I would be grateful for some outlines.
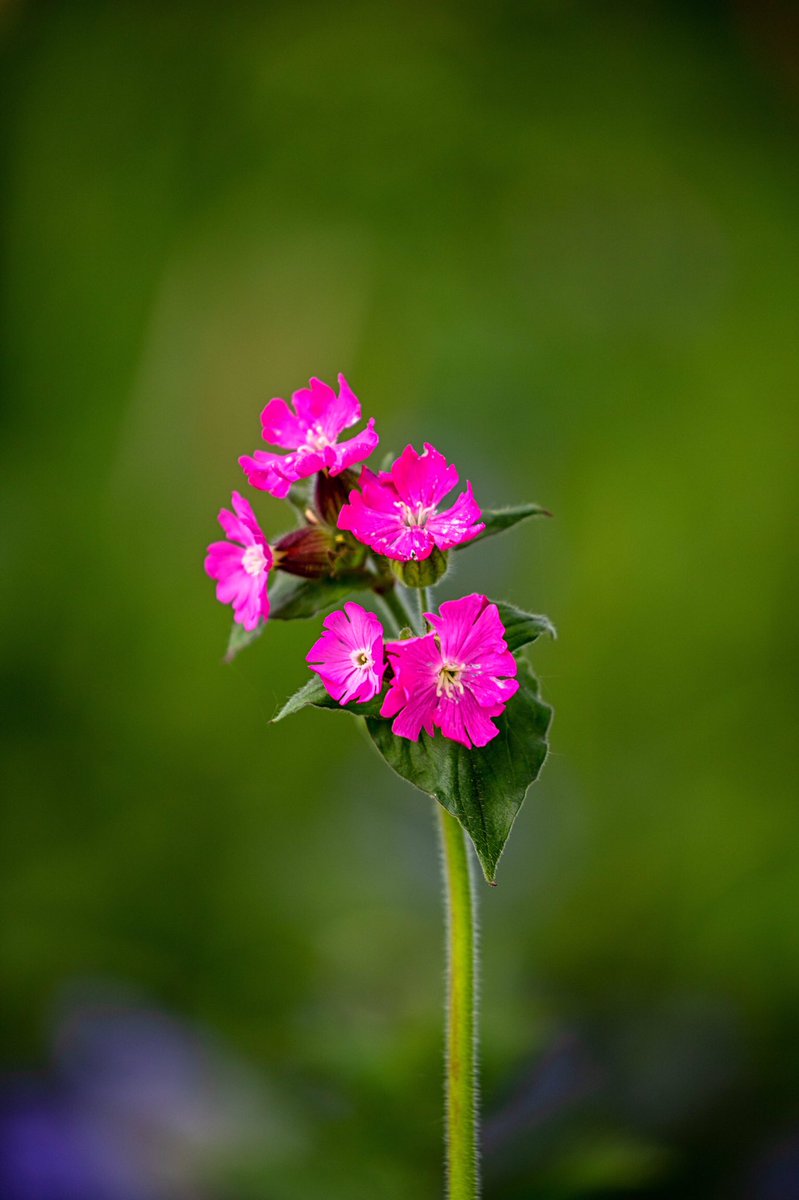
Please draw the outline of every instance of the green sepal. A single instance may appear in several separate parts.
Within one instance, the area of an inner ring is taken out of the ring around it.
[[[351,491],[357,487],[358,475],[354,470],[346,469],[337,476],[332,476],[326,471],[317,472],[314,490],[314,508],[320,520],[332,529],[337,531],[338,519],[341,509],[348,501]]]
[[[433,586],[441,580],[447,571],[447,554],[435,548],[430,555],[422,560],[390,560],[390,568],[392,573],[405,587],[418,589]]]
[[[418,742],[395,736],[388,721],[367,716],[367,729],[380,754],[396,773],[436,800],[458,819],[473,842],[487,882],[494,884],[497,865],[514,821],[529,788],[539,775],[548,751],[547,735],[553,711],[539,699],[537,682],[528,664],[521,659],[518,670],[519,690],[510,700],[503,715],[496,720],[500,733],[482,749],[469,749],[439,734],[431,739],[423,730]]]
[[[498,509],[482,509],[482,520],[485,525],[485,529],[473,539],[453,547],[454,550],[463,550],[487,538],[501,533],[521,522],[531,518],[540,516],[551,517],[553,513],[539,505],[530,503],[513,507]]]

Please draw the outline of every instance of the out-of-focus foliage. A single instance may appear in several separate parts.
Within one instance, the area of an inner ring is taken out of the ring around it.
[[[230,620],[201,569],[218,510],[243,483],[235,458],[258,446],[260,407],[317,375],[346,374],[389,450],[428,439],[454,459],[488,508],[533,496],[556,514],[458,556],[452,595],[479,587],[554,618],[561,639],[531,652],[556,715],[552,758],[513,831],[498,889],[482,896],[485,1159],[488,1195],[515,1198],[796,1196],[795,1103],[799,1085],[799,863],[795,693],[799,204],[799,96],[788,2],[399,4],[17,3],[0,5],[2,200],[2,779],[0,1021],[4,1070],[45,1068],[50,1007],[68,980],[101,977],[137,987],[164,1010],[214,1031],[278,1099],[280,1133],[205,1188],[213,1196],[318,1200],[439,1195],[441,938],[437,853],[428,805],[389,773],[350,723],[309,710],[277,728],[267,721],[306,677],[303,659],[320,621],[276,623],[234,664],[222,665]],[[256,495],[257,512],[271,536],[283,532],[284,508]]]

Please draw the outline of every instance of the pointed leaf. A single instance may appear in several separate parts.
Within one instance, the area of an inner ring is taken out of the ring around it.
[[[514,653],[526,645],[530,644],[543,635],[548,635],[554,639],[558,636],[555,628],[547,616],[527,613],[508,603],[495,600],[502,621],[505,628],[505,637],[509,650]]]
[[[309,706],[323,706],[326,699],[332,700],[317,674],[310,679],[289,698],[271,720],[271,724],[276,723],[289,716]]]
[[[341,705],[329,694],[318,676],[314,676],[289,698],[269,723],[273,724],[309,706],[336,711],[347,712],[354,716],[370,716],[378,718],[385,691],[367,703],[354,702],[347,705]]]
[[[552,517],[551,512],[539,505],[530,503],[518,506],[500,509],[482,509],[482,519],[485,524],[485,529],[476,537],[453,548],[456,550],[465,549],[484,539],[501,533],[522,521],[534,517],[543,516]]]
[[[238,654],[260,636],[265,626],[265,622],[261,620],[254,630],[250,631],[245,630],[241,625],[234,621],[230,632],[227,649],[224,658],[224,663],[231,663]]]
[[[369,588],[374,581],[368,575],[355,573],[334,578],[315,580],[295,577],[281,576],[270,590],[271,611],[270,618],[280,620],[306,619],[334,608],[352,592]]]
[[[537,682],[528,664],[520,660],[518,674],[520,688],[497,722],[501,733],[481,749],[469,749],[438,734],[432,738],[422,731],[419,743],[395,736],[388,721],[367,717],[367,728],[378,750],[395,772],[438,801],[457,818],[472,840],[488,883],[494,883],[497,864],[527,790],[538,776],[548,751],[547,734],[552,714],[551,709],[539,699]]]
[[[269,592],[271,606],[270,619],[283,620],[306,619],[333,609],[353,592],[368,588],[374,583],[374,578],[362,573],[352,573],[338,577],[316,580],[280,574]],[[253,631],[247,631],[235,621],[232,625],[224,660],[228,664],[244,649],[254,642],[262,634],[267,622],[261,621]]]

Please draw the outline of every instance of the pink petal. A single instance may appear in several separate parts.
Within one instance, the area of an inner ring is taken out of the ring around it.
[[[273,398],[261,412],[262,436],[267,443],[295,450],[307,440],[308,432],[307,422],[300,420],[282,398]]]
[[[438,669],[441,663],[439,650],[433,635],[387,644],[386,651],[394,671],[394,679],[381,709],[381,715],[395,718],[392,728],[394,734],[417,741],[423,727],[431,736],[434,731],[434,718],[437,701],[436,690]]]
[[[347,601],[344,608],[349,620],[354,642],[359,646],[366,646],[377,637],[383,637],[383,627],[378,617],[355,602]]]
[[[241,569],[239,564],[239,568],[232,570],[219,578],[216,589],[217,599],[224,604],[240,604],[244,602],[249,593],[249,587],[250,577]]]
[[[299,418],[305,427],[309,428],[322,421],[326,413],[336,402],[336,396],[334,390],[320,379],[313,377],[309,382],[309,387],[299,389],[292,394],[292,403]]]
[[[326,630],[306,655],[306,662],[324,668],[334,674],[348,673],[352,666],[352,650],[338,639],[335,635]]]
[[[460,494],[453,506],[447,510],[435,514],[428,519],[426,526],[440,551],[446,551],[475,537],[484,530],[485,525],[480,519],[482,514],[474,499],[471,484],[467,483],[466,491]]]
[[[433,634],[427,634],[421,637],[410,638],[402,641],[393,642],[386,644],[386,651],[396,676],[403,682],[408,681],[410,691],[419,680],[427,677],[434,678],[442,663],[441,653]]]
[[[351,439],[326,448],[326,463],[331,475],[336,476],[346,469],[361,463],[372,454],[379,444],[379,438],[374,428],[375,424],[374,418],[370,418],[366,429]]]
[[[338,374],[339,394],[328,413],[326,428],[328,435],[337,437],[342,431],[357,423],[361,418],[362,411],[360,402],[352,391],[343,374]],[[374,424],[373,419],[369,424]]]
[[[494,725],[488,714],[468,692],[464,692],[457,701],[442,699],[437,714],[438,723],[444,736],[459,742],[468,748],[484,746],[500,733],[498,727]]]
[[[427,614],[430,624],[440,637],[442,658],[451,661],[469,661],[464,648],[467,644],[477,620],[488,604],[488,599],[484,595],[473,593],[457,600],[442,602],[439,611],[440,615]]]
[[[338,375],[339,395],[330,386],[317,378],[310,379],[308,388],[300,389],[292,395],[292,401],[299,417],[309,431],[314,426],[320,426],[325,435],[330,441],[334,441],[342,431],[361,419],[361,405],[348,385],[343,375]]]
[[[389,475],[401,499],[411,506],[421,505],[426,508],[434,507],[457,485],[459,478],[456,467],[447,465],[445,457],[430,444],[426,443],[424,451],[420,456],[411,445],[407,446],[400,457],[392,466]]]
[[[234,616],[236,621],[249,631],[255,629],[262,618],[266,619],[269,614],[269,600],[264,584],[265,576],[260,580],[248,576],[249,586],[241,591],[238,598],[234,602]]]
[[[362,703],[371,699],[381,691],[385,668],[382,626],[377,617],[354,602],[347,602],[345,609],[329,614],[324,621],[325,631],[306,656],[310,668],[317,673],[331,696],[343,705],[354,700]],[[352,657],[359,651],[371,649],[373,666],[359,666]]]
[[[217,581],[216,594],[219,601],[233,606],[235,620],[249,630],[254,629],[260,620],[268,617],[270,609],[267,588],[268,572],[273,562],[273,556],[249,502],[235,491],[232,498],[235,514],[226,509],[220,511],[219,520],[230,541],[212,543],[208,547],[204,565],[207,574]],[[253,576],[243,568],[245,549],[258,544],[263,552],[265,569]]]
[[[485,663],[491,661],[493,656],[501,655],[507,652],[507,645],[505,639],[505,630],[501,620],[497,606],[487,603],[476,619],[472,628],[461,642],[460,653],[466,661]],[[516,674],[515,668],[511,673]]]
[[[240,457],[239,462],[252,485],[279,498],[285,498],[288,494],[291,484],[316,473],[324,467],[324,459],[322,453],[303,447],[299,450],[282,456],[262,451],[255,451],[253,455]]]
[[[252,544],[254,539],[250,528],[229,510],[221,509],[218,515],[218,521],[227,537],[244,545]]]
[[[354,496],[361,495],[366,506],[382,512],[392,513],[401,511],[400,506],[401,502],[395,487],[388,476],[383,473],[378,477],[368,467],[363,467],[359,481],[360,491],[354,490],[350,493],[350,502]]]
[[[350,662],[349,669],[331,670],[327,667],[310,664],[312,670],[316,672],[331,697],[340,703],[347,703],[346,697],[354,678],[355,682],[354,689],[357,690],[359,673]]]
[[[423,561],[431,555],[435,547],[434,542],[425,529],[418,527],[408,527],[403,525],[387,537],[374,537],[368,544],[379,553],[396,561]]]
[[[254,512],[248,500],[235,490],[232,494],[232,502],[234,511],[241,521],[251,529],[257,535],[261,536],[260,527]]]
[[[208,546],[204,567],[207,574],[214,579],[218,579],[240,569],[243,553],[241,546],[226,542],[215,542]]]
[[[423,728],[431,736],[434,732],[434,718],[437,699],[436,695],[435,684],[431,683],[426,690],[416,691],[406,702],[402,709],[393,721],[392,730],[395,735],[418,741]],[[388,696],[381,709],[381,715],[388,716],[391,708],[387,703]]]
[[[281,456],[256,450],[252,456],[241,456],[238,461],[245,473],[251,485],[278,498],[285,498],[289,493],[292,481],[283,474],[280,465],[283,461]]]
[[[401,688],[394,679],[390,685],[389,689],[383,701],[380,711],[381,716],[388,718],[395,716],[405,705],[408,701],[408,697],[403,688]]]
[[[383,556],[399,561],[424,560],[432,553],[435,543],[425,528],[418,526],[408,526],[390,495],[381,501],[381,509],[369,507],[361,493],[352,492],[349,505],[343,506],[338,519],[338,527],[353,533],[357,539]],[[370,489],[370,498],[375,497],[375,489]]]
[[[505,677],[499,677],[493,674],[483,673],[475,673],[468,676],[465,684],[466,690],[472,694],[476,702],[483,708],[493,708],[498,705],[503,708],[512,697],[519,689],[519,683],[515,678]],[[514,659],[514,670],[515,675],[516,664]]]
[[[343,610],[337,610],[329,614],[323,622],[325,629],[329,631],[347,652],[357,649],[361,646],[360,631],[360,624],[356,624],[349,610],[359,610],[362,614],[364,610],[353,602],[348,602]]]

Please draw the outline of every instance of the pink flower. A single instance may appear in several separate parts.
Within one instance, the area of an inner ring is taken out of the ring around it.
[[[324,621],[325,631],[305,658],[313,671],[317,672],[329,694],[342,705],[354,700],[363,704],[381,692],[385,670],[383,628],[378,618],[353,602],[346,602],[343,611],[332,612]]]
[[[349,503],[342,508],[338,523],[339,529],[351,531],[356,538],[380,554],[399,561],[427,559],[435,548],[445,551],[478,535],[484,529],[479,508],[474,499],[470,482],[449,509],[439,513],[438,506],[444,498],[460,481],[455,465],[447,465],[445,457],[427,442],[421,455],[409,444],[389,471],[376,475],[364,467],[360,482],[361,490],[350,492]]]
[[[217,582],[216,595],[219,602],[233,604],[235,621],[249,631],[255,629],[261,619],[267,619],[269,614],[269,600],[267,592],[268,573],[274,562],[273,553],[259,526],[250,504],[239,493],[235,492],[231,496],[235,514],[226,509],[221,509],[218,519],[229,541],[214,542],[209,546],[205,564],[206,573]]]
[[[491,719],[502,715],[508,700],[518,691],[516,660],[507,648],[504,629],[497,607],[483,595],[471,594],[459,600],[443,602],[439,615],[425,614],[433,631],[425,636],[389,644],[386,650],[395,675],[381,709],[381,716],[395,718],[392,728],[396,735],[418,742],[422,729],[432,736],[436,727],[447,737],[469,748],[484,746],[500,732]]]
[[[300,389],[292,395],[293,412],[282,398],[273,398],[261,413],[262,435],[267,442],[292,451],[284,455],[256,450],[252,456],[242,456],[239,461],[252,485],[279,498],[287,496],[292,483],[326,469],[334,476],[366,459],[378,445],[379,439],[374,429],[374,419],[370,419],[367,428],[350,440],[337,444],[337,437],[361,419],[361,405],[340,373],[338,397],[330,386],[315,377],[310,380],[309,387]]]

